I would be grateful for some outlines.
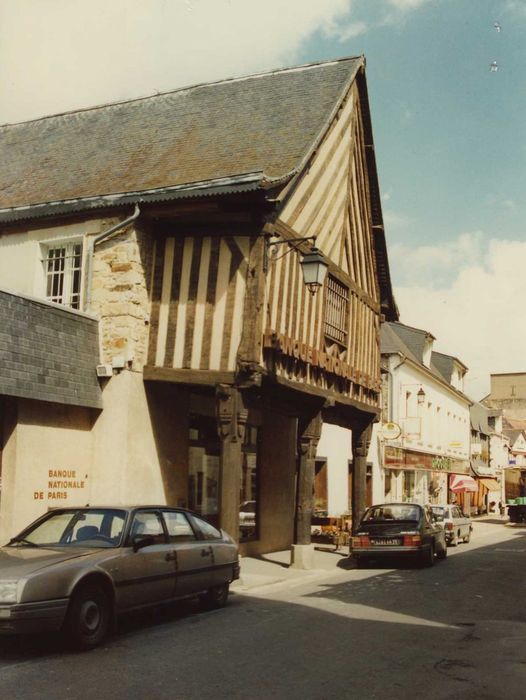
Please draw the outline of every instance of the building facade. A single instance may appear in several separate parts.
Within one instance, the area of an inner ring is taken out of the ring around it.
[[[397,322],[382,323],[383,405],[382,421],[374,428],[369,458],[372,471],[372,502],[388,502],[447,503],[452,499],[449,492],[450,480],[456,475],[470,476],[470,434],[469,409],[472,402],[463,392],[463,381],[467,368],[457,358],[433,351],[434,337],[429,332]]]
[[[309,545],[316,449],[323,422],[352,430],[354,505],[357,513],[365,504],[366,450],[371,428],[380,411],[380,317],[397,318],[390,282],[377,179],[363,57],[358,57],[209,84],[148,98],[0,128],[0,135],[9,165],[1,175],[4,197],[0,211],[0,286],[67,306],[97,319],[101,354],[91,368],[100,385],[101,405],[94,429],[85,430],[85,450],[63,449],[59,466],[56,431],[51,429],[37,464],[27,474],[35,484],[41,471],[91,472],[89,503],[167,503],[192,508],[240,538],[245,554]],[[26,518],[53,506],[47,495],[38,506],[18,491],[3,489],[1,511],[20,515],[2,518],[2,537],[12,534]],[[312,237],[329,272],[315,295],[301,278],[301,264],[312,251]],[[255,527],[248,532],[239,528],[240,503],[255,502]],[[17,455],[4,451],[3,466],[19,476],[22,468]],[[75,502],[68,490],[65,504]]]

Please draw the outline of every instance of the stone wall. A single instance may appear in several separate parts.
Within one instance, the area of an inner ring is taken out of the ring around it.
[[[102,362],[118,365],[122,359],[125,368],[140,372],[146,361],[150,314],[149,285],[151,275],[152,253],[153,248],[152,239],[148,232],[138,227],[130,226],[95,246],[93,257],[90,311],[100,318],[101,350]]]

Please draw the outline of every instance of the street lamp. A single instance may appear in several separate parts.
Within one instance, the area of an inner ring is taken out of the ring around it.
[[[315,247],[305,254],[300,262],[302,269],[304,282],[312,295],[316,294],[317,289],[322,287],[325,279],[328,268],[328,264],[320,250]]]
[[[307,253],[302,253],[301,265],[304,283],[307,287],[312,295],[316,294],[317,290],[323,285],[329,265],[326,259],[320,250],[314,246]],[[271,246],[286,244],[290,245],[291,249],[285,252],[280,258],[298,248],[297,244],[301,242],[310,241],[314,244],[317,236],[310,236],[305,237],[276,241],[265,240],[265,249],[263,269],[265,273],[268,271],[269,255],[269,250]]]

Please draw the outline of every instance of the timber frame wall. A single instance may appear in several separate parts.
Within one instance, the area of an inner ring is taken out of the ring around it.
[[[151,312],[150,343],[145,378],[211,385],[219,383],[241,384],[240,375],[267,376],[290,388],[328,398],[371,414],[378,414],[381,383],[379,333],[382,308],[375,236],[373,189],[377,190],[376,172],[371,173],[369,122],[367,100],[360,75],[350,86],[328,128],[296,177],[277,192],[260,193],[259,204],[238,202],[237,219],[225,214],[216,231],[211,221],[200,230],[195,218],[185,233],[184,221],[171,227],[168,219],[156,239],[151,284]],[[324,289],[311,296],[302,279],[299,256],[309,248],[294,239],[313,235],[330,265]],[[267,271],[263,269],[265,242],[275,240],[291,241],[289,245],[271,246]],[[344,327],[328,332],[327,320],[331,313]],[[244,208],[245,230],[240,222],[239,212]]]

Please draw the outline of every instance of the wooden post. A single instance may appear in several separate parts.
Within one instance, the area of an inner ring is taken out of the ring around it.
[[[242,447],[248,414],[248,410],[244,407],[242,394],[232,386],[220,385],[216,389],[218,430],[221,441],[218,504],[220,526],[228,532],[237,543],[239,540],[239,519],[242,455]]]
[[[364,428],[363,424],[352,428],[352,452],[353,456],[352,469],[352,527],[354,533],[357,529],[366,508],[366,478],[367,456],[372,430],[372,423],[368,423]]]
[[[321,433],[322,421],[320,412],[315,417],[306,423],[300,419],[298,427],[298,463],[295,538],[295,543],[299,545],[311,545],[311,524],[314,502],[314,482],[316,449]]]

